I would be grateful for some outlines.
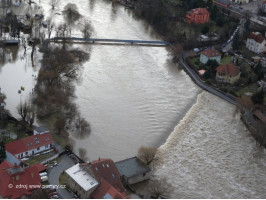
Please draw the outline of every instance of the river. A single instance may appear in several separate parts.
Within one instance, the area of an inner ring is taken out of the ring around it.
[[[166,179],[169,186],[174,188],[171,198],[265,198],[266,178],[266,153],[256,145],[254,140],[246,130],[238,115],[233,117],[233,106],[221,99],[199,89],[184,72],[172,63],[172,56],[169,50],[164,47],[131,46],[115,45],[78,45],[81,49],[90,51],[91,55],[90,60],[84,63],[81,80],[76,86],[76,103],[82,116],[91,124],[92,131],[89,137],[82,139],[78,139],[73,132],[71,136],[75,143],[75,149],[77,153],[79,148],[86,148],[88,160],[93,160],[99,157],[106,158],[111,158],[115,161],[135,156],[140,146],[160,147],[156,156],[157,160],[154,179]],[[118,5],[112,6],[111,2],[106,0],[80,0],[76,2],[79,11],[94,27],[94,37],[99,38],[130,39],[161,40],[148,24],[142,20],[135,17],[130,10],[126,10]],[[39,1],[44,9],[45,15],[52,15],[56,23],[62,21],[62,15],[58,15],[70,0],[65,0],[55,11],[51,11],[47,1]],[[4,83],[9,86],[2,87],[8,98],[8,108],[14,106],[9,97],[10,90],[13,80],[6,78],[4,82],[2,77],[8,77],[10,72],[3,73],[8,69],[7,64],[2,67],[0,74],[0,86]],[[29,66],[20,73],[20,77],[27,77],[28,83],[33,82],[31,77],[34,70]],[[79,36],[81,31],[73,30],[71,36]],[[23,61],[19,66],[23,68]]]

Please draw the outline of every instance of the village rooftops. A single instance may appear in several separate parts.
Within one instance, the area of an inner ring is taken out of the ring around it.
[[[240,71],[233,63],[228,63],[230,64],[222,65],[216,68],[216,71],[220,74],[230,75],[234,77],[238,75],[239,75]]]
[[[47,128],[40,126],[42,127],[36,127],[34,130],[34,135],[37,134],[49,133],[49,130]]]
[[[147,173],[151,171],[150,168],[141,161],[136,157],[132,157],[134,158],[129,158],[115,163],[116,166],[121,175],[121,176],[132,177],[141,174]]]
[[[198,15],[201,14],[209,14],[208,10],[205,8],[197,8],[193,9],[189,11],[188,10],[188,14],[192,14],[193,13]]]
[[[90,168],[98,181],[100,182],[103,178],[104,179],[116,189],[120,192],[125,192],[125,189],[120,179],[120,174],[113,160],[109,159],[102,159],[98,158],[100,159],[94,161],[90,163]]]
[[[208,57],[209,58],[214,57],[221,56],[221,52],[220,54],[217,50],[213,49],[206,49],[200,53]]]
[[[65,171],[76,183],[86,191],[87,191],[96,186],[100,184],[86,171],[79,165],[81,164],[77,164]]]
[[[259,43],[262,43],[265,39],[261,33],[257,32],[251,32],[249,36],[248,35],[248,39],[252,39]]]
[[[22,152],[24,152],[37,148],[47,145],[52,144],[53,142],[53,140],[50,134],[48,133],[44,133],[46,134],[39,134],[27,137],[5,144],[5,147],[7,151],[14,155],[19,154]]]
[[[12,154],[7,151],[6,152],[6,159],[5,160],[14,165],[14,164],[19,165],[23,164],[21,163],[25,164],[23,162]]]

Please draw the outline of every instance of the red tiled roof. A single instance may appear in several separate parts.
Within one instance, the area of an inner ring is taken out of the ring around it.
[[[97,189],[91,194],[91,197],[94,199],[102,199],[106,198],[108,199],[112,198],[115,199],[125,199],[125,193],[121,193],[117,190],[105,180],[103,179],[102,178],[101,183]]]
[[[44,134],[39,134],[31,136],[14,141],[6,144],[5,146],[6,150],[15,155],[16,154],[18,154],[24,152],[40,147],[53,143],[53,140],[49,132]]]
[[[95,177],[99,182],[103,179],[104,179],[116,189],[120,191],[121,192],[125,192],[125,189],[120,179],[120,174],[115,165],[112,159],[100,159],[90,163],[90,167]]]
[[[222,65],[216,68],[216,71],[221,74],[224,74],[234,76],[232,77],[239,75],[240,71],[239,71],[238,67],[236,67],[233,63],[229,63],[231,64]]]
[[[30,195],[32,190],[37,189],[35,188],[30,188],[29,185],[33,185],[41,188],[41,180],[37,168],[33,167],[26,168],[24,169],[18,166],[14,165],[11,164],[6,161],[5,161],[0,164],[0,195],[4,198],[10,198],[14,199],[16,198],[20,198],[24,195]],[[19,185],[29,186],[26,188],[17,188],[15,187]]]
[[[259,33],[257,34],[253,32],[252,31],[248,37],[248,39],[252,39],[259,43],[261,43],[266,39],[262,36],[263,35]]]
[[[37,163],[33,165],[30,167],[34,167],[39,171],[37,172],[41,172],[45,170],[46,170],[46,168],[43,164]]]
[[[190,14],[194,13],[195,14],[199,15],[200,14],[209,14],[208,10],[205,8],[197,8],[193,9],[187,12]]]
[[[200,53],[203,54],[208,57],[210,58],[211,57],[221,56],[221,52],[220,54],[217,50],[213,49],[206,49]]]

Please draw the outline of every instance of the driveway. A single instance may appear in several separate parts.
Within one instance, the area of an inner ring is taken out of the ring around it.
[[[51,185],[60,185],[59,181],[59,177],[63,171],[73,166],[74,164],[73,160],[67,155],[65,154],[61,156],[61,160],[59,164],[58,162],[58,165],[54,167],[50,170],[49,169],[48,175],[48,179]],[[62,188],[58,188],[57,191],[60,196],[65,199],[73,199],[73,195]]]

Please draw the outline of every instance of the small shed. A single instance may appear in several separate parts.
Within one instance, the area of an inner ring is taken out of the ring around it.
[[[151,172],[150,168],[136,157],[132,157],[121,161],[116,162],[115,164],[121,176],[125,178],[128,184],[132,185],[133,184],[141,182],[150,178],[151,174]]]

